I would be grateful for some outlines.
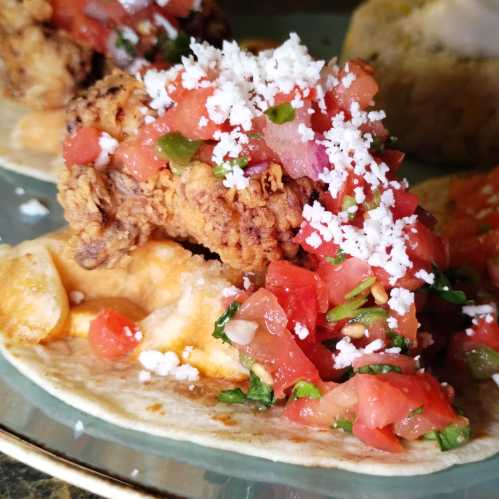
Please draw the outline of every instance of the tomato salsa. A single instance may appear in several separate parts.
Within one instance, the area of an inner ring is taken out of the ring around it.
[[[249,385],[220,392],[219,401],[232,404],[249,403],[267,409],[277,404],[283,407],[284,418],[297,424],[352,433],[368,445],[384,451],[404,452],[404,442],[423,438],[436,441],[443,451],[455,448],[470,439],[469,421],[454,408],[454,390],[437,380],[424,356],[439,339],[422,326],[425,308],[444,303],[470,327],[453,337],[453,358],[485,377],[497,372],[499,334],[494,306],[472,303],[447,273],[450,259],[448,241],[433,232],[433,219],[420,207],[418,197],[409,191],[407,181],[396,176],[405,155],[394,148],[394,140],[383,125],[384,113],[373,108],[378,87],[370,67],[358,59],[342,65],[313,60],[294,33],[280,48],[254,55],[242,50],[234,43],[226,43],[222,50],[193,42],[190,47],[194,55],[168,70],[151,69],[139,77],[151,99],[139,133],[119,142],[95,129],[80,128],[65,140],[65,158],[69,168],[76,164],[119,169],[140,183],[146,182],[163,170],[180,177],[197,160],[208,164],[219,184],[237,195],[250,194],[250,181],[265,172],[273,162],[281,166],[285,176],[294,179],[306,178],[315,184],[316,196],[303,206],[302,223],[290,244],[300,246],[297,261],[272,261],[258,285],[235,291],[214,327],[213,336],[238,350],[241,364],[249,371]],[[476,198],[474,207],[481,210],[483,201]],[[493,226],[492,214],[483,220]],[[110,157],[101,162],[103,150]],[[130,344],[121,337],[125,351]]]
[[[146,62],[145,59],[161,65],[176,63],[188,50],[189,38],[180,31],[179,18],[186,18],[194,8],[199,8],[199,3],[194,0],[170,0],[166,2],[147,0],[140,0],[121,2],[117,0],[51,0],[53,11],[52,20],[55,26],[64,30],[77,42],[87,46],[100,53],[109,56],[117,66],[127,67],[134,61]]]

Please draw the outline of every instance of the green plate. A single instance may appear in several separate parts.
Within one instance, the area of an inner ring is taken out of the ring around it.
[[[183,496],[210,498],[311,498],[327,497],[357,499],[430,499],[456,498],[491,499],[499,497],[499,457],[425,476],[409,478],[382,478],[334,470],[293,466],[155,437],[113,426],[79,411],[49,395],[20,374],[0,357],[0,427],[78,463],[151,490],[166,491]],[[232,16],[234,30],[238,38],[250,37],[285,38],[289,31],[296,31],[318,57],[329,57],[338,53],[347,28],[348,16],[337,11],[349,2],[311,2],[306,12],[288,12],[284,15],[277,15],[271,11],[284,12],[282,7],[293,3],[278,2],[262,6],[262,2],[245,2],[246,12],[235,12]],[[0,170],[0,232],[3,242],[14,243],[40,235],[63,224],[62,210],[57,206],[55,186]],[[404,172],[414,182],[450,171],[409,162]],[[24,217],[19,210],[20,204],[34,197],[50,208],[50,215],[40,218]],[[74,433],[76,421],[82,421],[85,429],[82,435]],[[17,196],[15,187],[22,187],[26,193]],[[238,11],[239,7],[230,2],[230,10]]]

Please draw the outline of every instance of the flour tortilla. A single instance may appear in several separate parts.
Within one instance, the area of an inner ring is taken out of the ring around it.
[[[223,389],[234,387],[236,383],[204,377],[196,383],[181,382],[166,378],[154,377],[150,383],[144,384],[138,381],[139,364],[112,366],[99,360],[89,351],[88,342],[81,338],[66,338],[43,345],[21,346],[3,338],[0,347],[5,358],[23,374],[55,397],[76,408],[115,425],[153,435],[292,464],[342,469],[359,473],[390,476],[420,475],[435,472],[452,466],[482,460],[499,452],[499,400],[497,386],[492,382],[485,382],[467,387],[457,387],[459,403],[471,421],[474,433],[472,441],[458,449],[442,453],[434,442],[420,441],[405,444],[407,452],[400,454],[391,454],[369,448],[354,437],[338,430],[317,430],[293,424],[281,417],[282,408],[276,407],[268,411],[258,411],[250,406],[217,404],[216,395]],[[91,271],[75,270],[71,276],[66,268],[63,277],[66,289],[84,289],[83,274],[96,275]],[[107,279],[101,279],[92,287],[105,295],[107,285],[110,294],[116,293],[118,280],[112,278],[107,269]],[[149,303],[162,291],[148,278]],[[140,290],[140,282],[133,286]],[[59,259],[61,252],[56,244]],[[58,240],[52,237],[52,244]]]
[[[30,111],[16,103],[10,100],[0,97],[0,166],[9,170],[44,181],[56,183],[59,171],[63,168],[64,164],[61,154],[50,153],[42,151],[30,150],[23,146],[20,142],[16,128],[20,122]],[[51,129],[49,133],[52,137],[54,130]]]

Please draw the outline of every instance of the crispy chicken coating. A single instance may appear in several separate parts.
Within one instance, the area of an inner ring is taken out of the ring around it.
[[[77,261],[85,268],[93,268],[103,264],[112,266],[131,249],[152,237],[165,236],[200,244],[219,255],[224,262],[233,268],[246,271],[262,271],[270,261],[282,258],[294,258],[299,247],[291,241],[301,224],[303,205],[312,198],[317,187],[308,179],[293,180],[285,176],[280,165],[273,164],[262,174],[251,177],[249,187],[241,191],[224,187],[222,181],[214,176],[211,167],[195,160],[181,175],[175,175],[167,168],[146,181],[139,182],[116,167],[100,170],[87,166],[72,166],[64,171],[59,183],[59,199],[65,210],[65,216],[75,233],[72,244]],[[68,131],[78,126],[95,126],[121,140],[136,133],[143,120],[142,108],[148,100],[140,82],[119,70],[99,82],[83,96],[73,101],[68,110]]]
[[[92,51],[76,44],[65,34],[44,24],[52,17],[52,8],[48,0],[1,0],[0,5],[0,59],[3,61],[7,94],[35,109],[50,109],[64,106],[90,74],[92,66]]]

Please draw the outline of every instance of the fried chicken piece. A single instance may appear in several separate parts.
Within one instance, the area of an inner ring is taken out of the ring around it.
[[[274,164],[263,174],[250,180],[250,187],[243,191],[227,190],[214,175],[209,165],[195,161],[179,176],[173,175],[168,168],[146,182],[140,182],[117,170],[102,172],[90,167],[75,166],[65,170],[59,182],[59,199],[65,210],[65,216],[75,233],[72,244],[76,260],[85,268],[93,268],[103,264],[112,266],[131,249],[145,242],[155,233],[181,240],[199,243],[219,255],[223,262],[234,268],[246,271],[262,271],[269,262],[281,258],[293,258],[299,249],[292,239],[302,220],[302,208],[313,193],[312,183],[305,179],[293,181],[284,179],[281,166]]]
[[[317,187],[307,179],[292,180],[284,175],[281,167],[275,163],[264,173],[251,178],[249,188],[241,191],[225,188],[220,180],[215,177],[210,166],[200,162],[193,162],[180,176],[172,174],[168,168],[146,181],[140,182],[120,170],[118,166],[102,171],[86,166],[73,166],[65,170],[59,182],[59,200],[64,208],[66,218],[75,232],[72,244],[77,261],[86,269],[104,265],[112,266],[131,249],[157,234],[200,244],[218,254],[225,263],[234,268],[247,271],[262,271],[268,262],[284,257],[293,259],[299,248],[291,240],[302,222],[302,206],[309,201]],[[69,132],[80,126],[97,127],[121,141],[136,134],[143,121],[143,111],[148,98],[140,81],[117,69],[69,105],[67,113]]]
[[[92,51],[76,44],[65,34],[44,24],[49,21],[52,15],[52,8],[48,0],[1,0],[0,5],[0,58],[3,60],[7,94],[36,109],[50,109],[64,106],[88,77],[92,68]]]

